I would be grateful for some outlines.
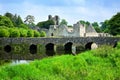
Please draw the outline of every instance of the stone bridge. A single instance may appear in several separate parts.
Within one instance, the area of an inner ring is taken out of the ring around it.
[[[116,37],[81,37],[77,38],[78,37],[74,38],[0,38],[0,59],[40,59],[44,57],[49,56],[65,54],[70,54],[81,53],[79,52],[83,51],[87,49],[93,49],[98,47],[102,45],[110,45],[114,47],[116,46],[118,41],[120,41],[120,38]]]

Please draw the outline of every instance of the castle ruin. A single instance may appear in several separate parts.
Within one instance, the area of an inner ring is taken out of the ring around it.
[[[47,37],[107,37],[105,36],[109,37],[110,35],[107,33],[97,33],[93,27],[91,26],[93,25],[86,26],[88,25],[84,25],[79,22],[77,22],[77,23],[72,26],[74,27],[69,27],[66,25],[60,25],[59,22],[60,19],[59,16],[52,17],[50,14],[48,17],[48,20],[53,20],[55,25],[51,25],[48,31],[47,32]]]

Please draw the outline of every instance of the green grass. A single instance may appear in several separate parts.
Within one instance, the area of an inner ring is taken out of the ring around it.
[[[114,48],[107,46],[102,46],[102,47],[95,50],[85,52],[75,56],[71,55],[65,55],[52,57],[43,59],[44,60],[36,60],[28,64],[10,65],[1,66],[0,69],[0,80],[120,80],[120,50],[118,46],[118,48]]]

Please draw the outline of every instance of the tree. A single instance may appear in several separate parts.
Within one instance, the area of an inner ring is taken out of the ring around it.
[[[99,23],[101,24],[101,28],[100,26],[102,32],[109,33],[109,28],[108,30],[109,26],[110,26],[108,22],[110,21],[108,20],[104,20],[106,21]]]
[[[90,24],[90,22],[86,21],[85,23],[88,27]]]
[[[18,16],[16,22],[16,23],[18,26],[22,24],[23,24],[23,22],[20,16]]]
[[[46,21],[40,22],[36,25],[40,27],[40,28],[44,28],[49,29],[50,25],[54,25],[54,21],[52,20],[48,20]]]
[[[3,15],[11,19],[10,20],[14,19],[13,18],[13,14],[8,12]]]
[[[64,19],[62,19],[60,23],[60,25],[67,25],[69,23]]]
[[[12,13],[6,12],[8,13],[3,14],[10,19],[15,27],[17,27],[21,24],[23,24],[23,22],[20,16],[18,15],[17,17],[17,14],[13,15]]]
[[[86,22],[84,20],[80,20],[79,22],[84,25]]]
[[[109,28],[110,34],[115,35],[120,35],[120,12],[119,12],[111,18],[108,23],[110,25]]]
[[[12,22],[8,17],[4,16],[1,16],[0,14],[0,26],[4,26],[9,27],[9,28],[14,27]]]
[[[24,22],[30,25],[34,23],[35,19],[35,17],[31,15],[28,15],[25,19],[25,21]]]
[[[82,20],[78,21],[83,25],[89,26],[90,24],[90,22]]]
[[[97,22],[93,22],[92,25],[96,31],[97,32],[101,32],[101,30]]]

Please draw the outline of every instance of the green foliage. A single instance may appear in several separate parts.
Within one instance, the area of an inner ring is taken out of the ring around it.
[[[28,25],[24,24],[20,24],[19,27],[20,28],[28,29]]]
[[[120,42],[118,42],[116,46],[117,49],[120,49]]]
[[[40,28],[44,28],[49,29],[50,25],[54,25],[54,21],[52,20],[48,20],[46,21],[40,22],[36,25],[40,27]]]
[[[60,23],[60,25],[67,25],[69,23],[64,19],[62,19]]]
[[[40,33],[38,31],[34,30],[34,37],[40,37]]]
[[[82,24],[83,24],[87,23],[83,20],[78,21]]]
[[[14,28],[10,28],[9,30],[10,34],[10,37],[20,37],[20,33],[18,29]]]
[[[10,28],[14,27],[13,24],[9,18],[5,16],[1,16],[0,14],[0,26],[5,26]]]
[[[40,37],[45,37],[46,35],[47,34],[43,31],[40,32]]]
[[[9,37],[10,34],[7,29],[0,29],[0,37]]]
[[[29,29],[27,33],[27,37],[34,37],[34,31]]]
[[[29,25],[33,24],[33,23],[35,20],[34,21],[35,17],[31,15],[27,15],[27,17],[26,17],[24,22],[28,23]]]
[[[107,33],[109,33],[109,29],[108,29],[110,25],[109,26],[109,22],[108,24],[109,20],[105,20],[105,21],[100,23],[101,25],[101,31]]]
[[[38,31],[30,29],[20,28],[8,28],[4,26],[0,26],[0,37],[45,37],[46,35],[47,34],[43,31],[42,31],[39,33]]]
[[[10,18],[11,21],[13,18],[13,14],[8,12],[7,12],[3,15],[5,16],[9,18]]]
[[[9,63],[12,61],[10,60],[0,60],[0,65],[5,65],[3,64]]]
[[[109,25],[110,25],[109,29],[111,34],[114,35],[119,35],[120,33],[120,12],[117,13],[117,14],[112,17],[109,21]]]
[[[71,55],[67,55],[57,56],[50,58],[52,57],[41,59],[43,60],[36,60],[30,63],[26,64],[15,65],[1,66],[0,69],[0,80],[36,80],[120,80],[120,53],[119,55],[120,49],[114,48],[112,48],[108,46],[102,46],[102,47],[92,51],[88,51],[75,56]]]
[[[89,26],[90,24],[90,22],[82,20],[79,21],[79,22],[84,25]]]
[[[72,25],[68,25],[69,29],[70,28],[74,27]]]
[[[4,14],[6,15],[5,16],[9,18],[15,27],[17,27],[21,24],[23,24],[23,22],[20,16],[17,16],[17,14],[13,15],[14,14],[8,12]]]
[[[93,22],[95,23],[92,23],[92,25],[97,32],[100,33],[101,31],[101,30],[97,22]]]
[[[108,56],[114,53],[114,48],[113,50],[112,46],[102,45],[104,46],[102,46],[96,50],[95,51],[94,56],[98,56],[103,58],[110,57]],[[96,54],[96,52],[97,52],[97,53]]]
[[[23,24],[23,22],[20,16],[18,16],[16,22],[15,20],[16,24],[16,28],[17,27],[22,24]]]
[[[19,29],[20,35],[20,37],[27,37],[27,30],[23,28],[21,28]]]

